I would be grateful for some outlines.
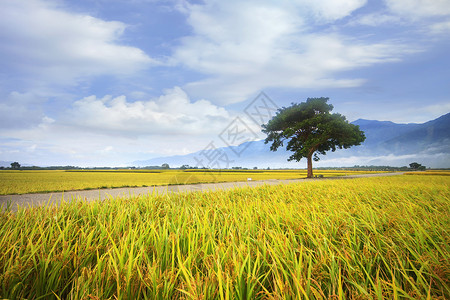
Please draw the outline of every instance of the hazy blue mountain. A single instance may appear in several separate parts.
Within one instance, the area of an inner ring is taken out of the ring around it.
[[[434,120],[421,124],[398,124],[390,122],[369,121],[365,120],[358,120],[353,123],[359,126],[366,134],[367,139],[362,146],[353,148],[359,153],[385,155],[402,155],[423,154],[450,153],[450,114],[446,114]]]
[[[371,120],[359,119],[351,123],[359,126],[365,132],[366,136],[365,145],[371,145],[378,144],[382,141],[394,138],[399,135],[406,133],[412,130],[420,127],[420,124],[413,124],[415,123],[407,124],[398,124],[388,121],[381,121]]]
[[[363,165],[380,165],[403,166],[415,161],[430,167],[450,167],[450,113],[431,121],[421,124],[399,124],[387,121],[381,121],[360,119],[352,122],[365,132],[366,140],[362,145],[327,153],[319,162],[314,163],[314,165],[323,167]],[[171,167],[177,167],[185,164],[202,167],[201,162],[206,166],[217,167],[227,167],[240,166],[250,168],[256,166],[260,168],[281,168],[285,167],[294,168],[306,168],[306,159],[299,162],[286,162],[290,154],[282,148],[275,152],[271,152],[269,146],[262,140],[242,144],[238,146],[219,148],[217,152],[199,151],[192,154],[157,158],[143,161],[137,161],[131,164],[138,166],[160,165],[167,162]],[[214,157],[214,153],[216,157],[215,164],[207,164],[207,157]],[[219,152],[224,159],[218,161]]]
[[[441,147],[449,144],[443,142],[450,139],[450,114],[447,114],[436,119],[425,123],[417,127],[392,138],[385,142],[387,144],[391,144],[406,152],[407,151],[414,152],[435,147],[441,148]],[[403,149],[406,145],[409,149]],[[450,150],[448,147],[446,151]],[[444,152],[445,148],[442,149]]]

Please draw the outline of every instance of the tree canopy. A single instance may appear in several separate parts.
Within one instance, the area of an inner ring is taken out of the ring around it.
[[[14,162],[10,164],[12,169],[18,169],[22,166],[17,162]]]
[[[420,171],[426,170],[426,166],[421,165],[420,163],[414,162],[410,164],[409,163],[410,168],[416,170],[422,170]]]
[[[294,153],[287,159],[290,160],[300,161],[303,157],[307,158],[308,170],[308,177],[312,177],[312,159],[319,161],[319,154],[325,155],[327,151],[335,151],[336,149],[349,148],[355,145],[359,145],[365,140],[365,136],[358,126],[349,123],[344,116],[338,113],[331,113],[333,106],[327,103],[329,98],[320,97],[322,98],[308,98],[306,102],[298,103],[294,103],[290,106],[279,109],[276,114],[268,123],[263,125],[263,132],[267,134],[266,143],[272,142],[270,149],[275,151],[286,143],[286,149]]]

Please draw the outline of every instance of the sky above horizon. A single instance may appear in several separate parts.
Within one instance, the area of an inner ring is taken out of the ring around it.
[[[0,161],[15,161],[33,165],[126,166],[133,161],[194,152],[211,146],[220,147],[245,141],[229,134],[234,130],[247,130],[247,139],[261,139],[260,125],[269,119],[255,117],[249,110],[287,106],[291,103],[304,101],[309,97],[329,97],[335,111],[345,115],[351,121],[358,119],[387,120],[399,123],[423,123],[450,112],[450,0],[388,0],[254,1],[114,0],[0,0]]]

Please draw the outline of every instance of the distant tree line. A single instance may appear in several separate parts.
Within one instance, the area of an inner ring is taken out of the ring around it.
[[[146,166],[137,168],[133,166],[129,167],[98,167],[84,168],[70,165],[64,166],[50,166],[46,167],[32,166],[23,166],[18,162],[12,162],[9,167],[0,166],[0,169],[5,170],[107,170],[130,169],[140,169],[159,170],[170,169],[169,164],[165,163],[160,166]],[[423,171],[427,169],[427,167],[417,162],[413,162],[407,166],[398,167],[388,166],[377,166],[373,165],[367,166],[354,165],[353,167],[318,167],[317,170],[340,170],[383,171]],[[201,167],[202,168],[185,164],[180,167],[175,169],[187,170],[191,169],[196,170],[208,170],[211,168]],[[224,169],[237,170],[250,170],[248,169],[258,170],[258,167],[249,168],[238,166]],[[294,168],[274,168],[280,170],[284,169],[288,170]],[[269,168],[260,168],[260,170],[269,170],[272,168],[268,167]]]
[[[14,162],[10,164],[12,166],[8,167],[0,166],[0,169],[13,170],[67,170],[78,169],[82,169],[82,168],[74,166],[50,166],[46,167],[34,166],[23,166],[19,164],[21,163],[15,162]]]

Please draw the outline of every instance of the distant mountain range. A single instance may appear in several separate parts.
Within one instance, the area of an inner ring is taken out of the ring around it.
[[[329,152],[324,156],[320,156],[320,160],[312,165],[316,167],[333,167],[363,165],[375,165],[406,166],[412,162],[417,162],[428,167],[439,168],[450,168],[450,112],[434,120],[421,124],[399,124],[388,121],[382,121],[359,119],[351,123],[359,126],[365,132],[366,140],[362,145],[353,147],[349,149],[340,149],[333,152]],[[186,155],[171,156],[133,162],[132,165],[141,167],[146,166],[159,166],[166,163],[173,167],[179,167],[183,165],[198,166],[206,166],[223,168],[237,166],[251,168],[255,167],[262,168],[306,168],[306,159],[299,162],[287,161],[290,153],[281,148],[275,152],[270,151],[270,144],[264,144],[264,140],[245,142],[238,146],[218,148],[217,150],[200,151]],[[209,158],[209,163],[205,162]]]

